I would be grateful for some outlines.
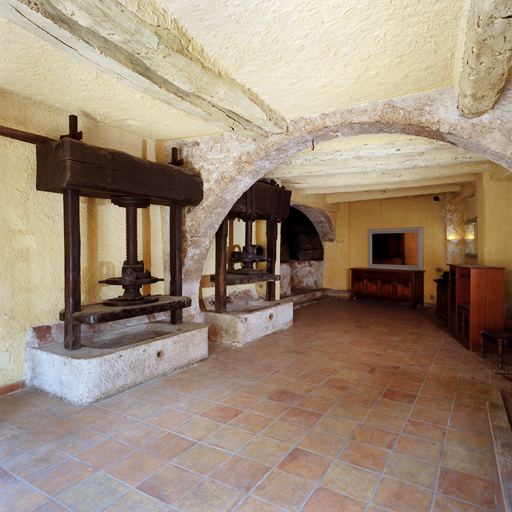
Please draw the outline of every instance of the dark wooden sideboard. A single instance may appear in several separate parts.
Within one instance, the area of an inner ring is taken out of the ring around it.
[[[394,270],[362,268],[351,268],[351,299],[372,299],[399,302],[407,302],[414,306],[423,305],[424,301],[424,271],[418,270]]]

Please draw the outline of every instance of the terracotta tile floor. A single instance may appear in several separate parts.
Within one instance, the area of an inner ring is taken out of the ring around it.
[[[27,389],[0,399],[0,511],[155,512],[170,510],[189,512],[355,511],[382,512],[473,512],[496,511],[492,448],[485,406],[492,385],[509,391],[511,382],[494,374],[487,361],[465,350],[446,333],[446,324],[435,318],[431,310],[415,311],[410,307],[333,299],[295,310],[294,327],[237,349],[211,345],[210,359],[193,367],[139,387],[90,407],[73,407]]]

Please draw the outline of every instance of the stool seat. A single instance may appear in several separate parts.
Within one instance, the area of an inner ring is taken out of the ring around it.
[[[505,347],[512,346],[512,331],[500,331],[502,332],[494,331],[482,331],[481,334],[482,338],[494,344],[497,344],[499,339],[503,339],[503,346]]]
[[[506,331],[481,331],[481,356],[484,357],[484,341],[487,341],[498,346],[498,370],[503,370],[503,358],[504,348],[512,346],[512,333],[511,329]]]

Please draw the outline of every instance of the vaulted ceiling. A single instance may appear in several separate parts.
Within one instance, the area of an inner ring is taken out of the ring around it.
[[[89,117],[147,138],[173,140],[233,132],[247,137],[263,137],[286,131],[289,120],[388,99],[454,86],[459,98],[459,110],[466,115],[480,115],[493,106],[508,75],[512,52],[511,5],[495,0],[395,0],[322,0],[314,3],[304,0],[244,2],[235,0],[61,0],[0,0],[0,91]],[[304,151],[273,169],[268,175],[309,194],[328,194],[328,202],[456,191],[477,173],[488,170],[488,160],[473,153],[441,142],[402,135],[368,135],[335,140]]]

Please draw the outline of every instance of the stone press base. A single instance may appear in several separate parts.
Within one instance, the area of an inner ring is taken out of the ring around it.
[[[133,344],[117,343],[110,343],[114,348],[96,348],[102,346],[101,341],[96,347],[87,346],[75,351],[65,350],[61,341],[40,347],[27,348],[26,362],[28,387],[75,405],[87,405],[107,398],[148,381],[161,377],[208,358],[208,338],[206,325],[186,322],[178,326],[172,325],[167,322],[153,322],[137,327]],[[133,330],[116,333],[124,340],[133,336]]]
[[[289,328],[293,325],[293,303],[277,301],[272,302],[250,301],[243,310],[229,311],[222,314],[210,311],[205,311],[205,320],[208,326],[209,341],[236,346],[242,346],[272,333]]]

